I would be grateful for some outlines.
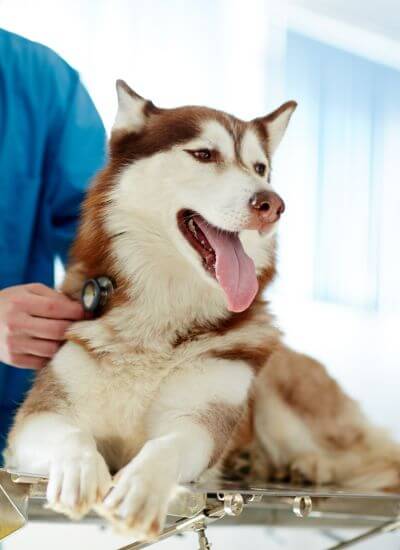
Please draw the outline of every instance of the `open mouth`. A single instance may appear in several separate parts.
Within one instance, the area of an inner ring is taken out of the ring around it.
[[[200,227],[200,223],[205,224],[207,223],[200,215],[190,210],[181,210],[178,214],[178,225],[181,231],[187,240],[198,253],[202,259],[203,266],[212,276],[216,278],[215,268],[216,260],[216,256],[215,251],[207,239],[204,233]]]
[[[211,224],[199,214],[191,210],[184,209],[178,212],[177,218],[178,226],[184,237],[200,256],[204,268],[220,285],[226,296],[229,310],[235,312],[243,311],[249,307],[258,291],[258,284],[254,262],[244,251],[238,232],[231,232],[218,228]]]

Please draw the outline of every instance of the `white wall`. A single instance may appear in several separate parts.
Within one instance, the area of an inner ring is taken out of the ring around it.
[[[285,0],[277,8],[276,3],[266,0],[250,0],[244,9],[240,0],[204,0],[200,2],[188,2],[184,0],[113,0],[35,0],[3,0],[0,4],[0,21],[2,26],[52,47],[79,70],[109,129],[112,122],[115,109],[114,81],[121,77],[141,94],[163,107],[185,104],[206,104],[232,112],[243,118],[263,115],[282,92],[280,71],[275,68],[280,61],[279,49],[283,44],[280,23],[284,21]],[[274,71],[274,78],[267,79],[269,69]]]

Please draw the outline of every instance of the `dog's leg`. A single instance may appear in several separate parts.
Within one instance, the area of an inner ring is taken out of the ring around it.
[[[385,432],[374,427],[364,416],[358,404],[349,398],[334,380],[330,378],[323,366],[311,358],[284,347],[273,354],[257,380],[255,396],[255,428],[258,440],[275,468],[279,471],[290,471],[295,479],[320,484],[336,484],[343,487],[354,487],[366,489],[394,489],[400,487],[400,447]]]
[[[70,517],[76,519],[84,515],[97,502],[102,500],[111,486],[111,477],[104,460],[97,450],[94,438],[74,425],[73,421],[66,416],[51,412],[42,412],[28,415],[17,423],[10,436],[10,446],[7,456],[8,465],[14,467],[23,472],[32,473],[49,477],[47,492],[47,498],[49,507]]]
[[[182,419],[173,418],[173,426],[165,427],[165,435],[156,437],[145,444],[141,451],[116,477],[116,485],[100,507],[96,508],[99,513],[111,520],[114,525],[121,531],[128,531],[138,538],[148,539],[157,536],[162,529],[166,515],[168,504],[174,488],[179,481],[188,481],[200,474],[207,467],[212,451],[213,443],[212,438],[207,429],[199,425],[189,417]]]
[[[107,497],[100,511],[103,515],[109,516],[118,527],[131,530],[137,537],[148,538],[156,536],[163,527],[169,500],[177,483],[195,480],[205,470],[217,460],[224,449],[241,414],[253,375],[252,371],[245,363],[222,360],[211,360],[196,366],[191,365],[190,371],[186,372],[182,370],[171,376],[163,386],[148,416],[149,441],[145,444],[140,453],[118,474],[115,487]]]

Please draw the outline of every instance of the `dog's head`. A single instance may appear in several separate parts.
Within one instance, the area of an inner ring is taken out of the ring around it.
[[[162,233],[165,242],[186,259],[203,279],[210,284],[223,290],[230,311],[242,311],[250,305],[259,289],[254,263],[244,250],[240,235],[241,231],[250,229],[263,234],[271,235],[284,209],[284,202],[272,188],[270,182],[271,158],[283,135],[296,104],[291,100],[269,115],[245,122],[225,113],[207,108],[190,106],[172,109],[160,109],[134,92],[122,81],[117,82],[119,107],[110,142],[110,162],[119,178],[112,192],[115,215],[110,218],[109,229],[114,235],[130,231],[129,223],[139,220],[154,233]]]

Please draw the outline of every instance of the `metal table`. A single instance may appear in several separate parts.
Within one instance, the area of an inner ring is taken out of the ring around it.
[[[204,484],[194,483],[185,486],[170,505],[167,527],[157,540],[150,543],[134,542],[118,550],[133,550],[147,547],[178,533],[191,530],[198,532],[199,550],[206,550],[210,548],[205,529],[209,523],[217,521],[238,525],[258,525],[319,527],[323,526],[342,527],[366,527],[365,533],[359,536],[333,546],[329,550],[345,548],[361,542],[383,533],[400,529],[400,494],[348,490],[320,487],[304,487],[282,484],[270,484],[260,483],[245,485],[234,482],[220,482]],[[8,470],[0,469],[0,540],[24,526],[28,521],[43,520],[47,521],[70,522],[67,518],[43,507],[47,480],[33,475]],[[103,523],[105,521],[93,513],[80,520],[86,523],[93,522]]]

